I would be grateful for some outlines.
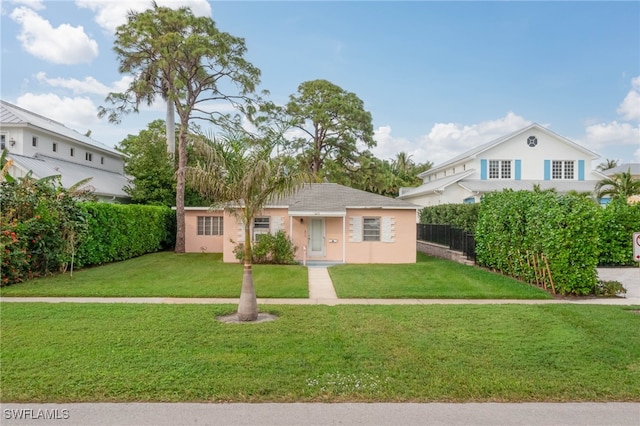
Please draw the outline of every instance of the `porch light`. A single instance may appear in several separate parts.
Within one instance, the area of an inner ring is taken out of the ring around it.
[[[15,140],[12,136],[9,141],[9,142],[12,147],[15,146],[16,141]]]

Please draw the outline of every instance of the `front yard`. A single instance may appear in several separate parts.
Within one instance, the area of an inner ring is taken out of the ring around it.
[[[1,402],[180,401],[252,402],[337,401],[640,401],[640,315],[629,308],[610,306],[549,305],[269,306],[267,310],[279,316],[277,321],[255,324],[222,324],[213,317],[234,311],[235,305],[160,305],[1,303],[0,398]]]

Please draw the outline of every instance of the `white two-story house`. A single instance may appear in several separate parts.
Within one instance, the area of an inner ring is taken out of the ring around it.
[[[57,175],[61,175],[62,185],[67,188],[87,178],[92,178],[86,185],[93,188],[93,192],[99,200],[111,202],[126,202],[130,197],[122,190],[130,182],[124,174],[124,159],[123,154],[112,148],[77,132],[60,123],[29,111],[2,100],[0,104],[0,148],[8,151],[7,158],[13,161],[8,173],[14,177],[22,177],[31,171],[33,178],[42,178]]]
[[[478,146],[419,175],[423,182],[419,187],[401,188],[399,198],[424,207],[443,204],[475,203],[480,201],[483,194],[508,188],[515,190],[532,190],[536,186],[543,190],[553,188],[560,193],[566,193],[571,191],[584,192],[593,192],[596,183],[606,176],[592,169],[592,161],[600,157],[597,154],[537,124],[533,124],[527,127],[508,135]]]

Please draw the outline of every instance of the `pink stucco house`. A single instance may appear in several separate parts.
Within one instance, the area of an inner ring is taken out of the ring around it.
[[[406,202],[331,183],[306,184],[292,196],[273,201],[266,206],[262,214],[256,217],[251,227],[254,241],[259,234],[272,233],[283,230],[290,236],[297,247],[296,259],[301,262],[314,261],[345,263],[416,263],[416,219],[419,206]],[[187,207],[185,212],[186,220],[186,252],[199,252],[223,253],[223,262],[238,262],[233,252],[236,245],[244,240],[244,227],[226,208],[213,209],[208,207]]]

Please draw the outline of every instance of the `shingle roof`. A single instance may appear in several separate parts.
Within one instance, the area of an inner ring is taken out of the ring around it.
[[[387,209],[419,209],[420,207],[414,204],[404,201],[379,195],[333,183],[316,183],[305,185],[294,194],[288,197],[275,200],[268,207],[278,207],[276,206],[288,207],[290,212],[310,213],[321,212],[344,213],[350,208],[365,208],[370,209],[374,208]]]
[[[4,125],[29,125],[66,137],[95,148],[111,153],[122,156],[124,155],[113,148],[95,140],[76,131],[67,127],[63,124],[45,117],[26,110],[0,99],[0,122]]]
[[[34,177],[41,178],[57,175],[62,175],[62,185],[67,188],[91,176],[92,180],[87,185],[94,187],[97,195],[116,197],[129,197],[122,188],[130,183],[124,175],[55,158],[38,155],[35,157],[30,157],[13,154],[9,154],[8,158],[12,159],[17,166],[26,171],[32,170]]]
[[[447,187],[469,176],[475,172],[475,169],[472,169],[462,172],[429,182],[423,184],[417,187],[407,188],[402,188],[398,198],[402,199],[406,197],[431,193],[444,190]]]

